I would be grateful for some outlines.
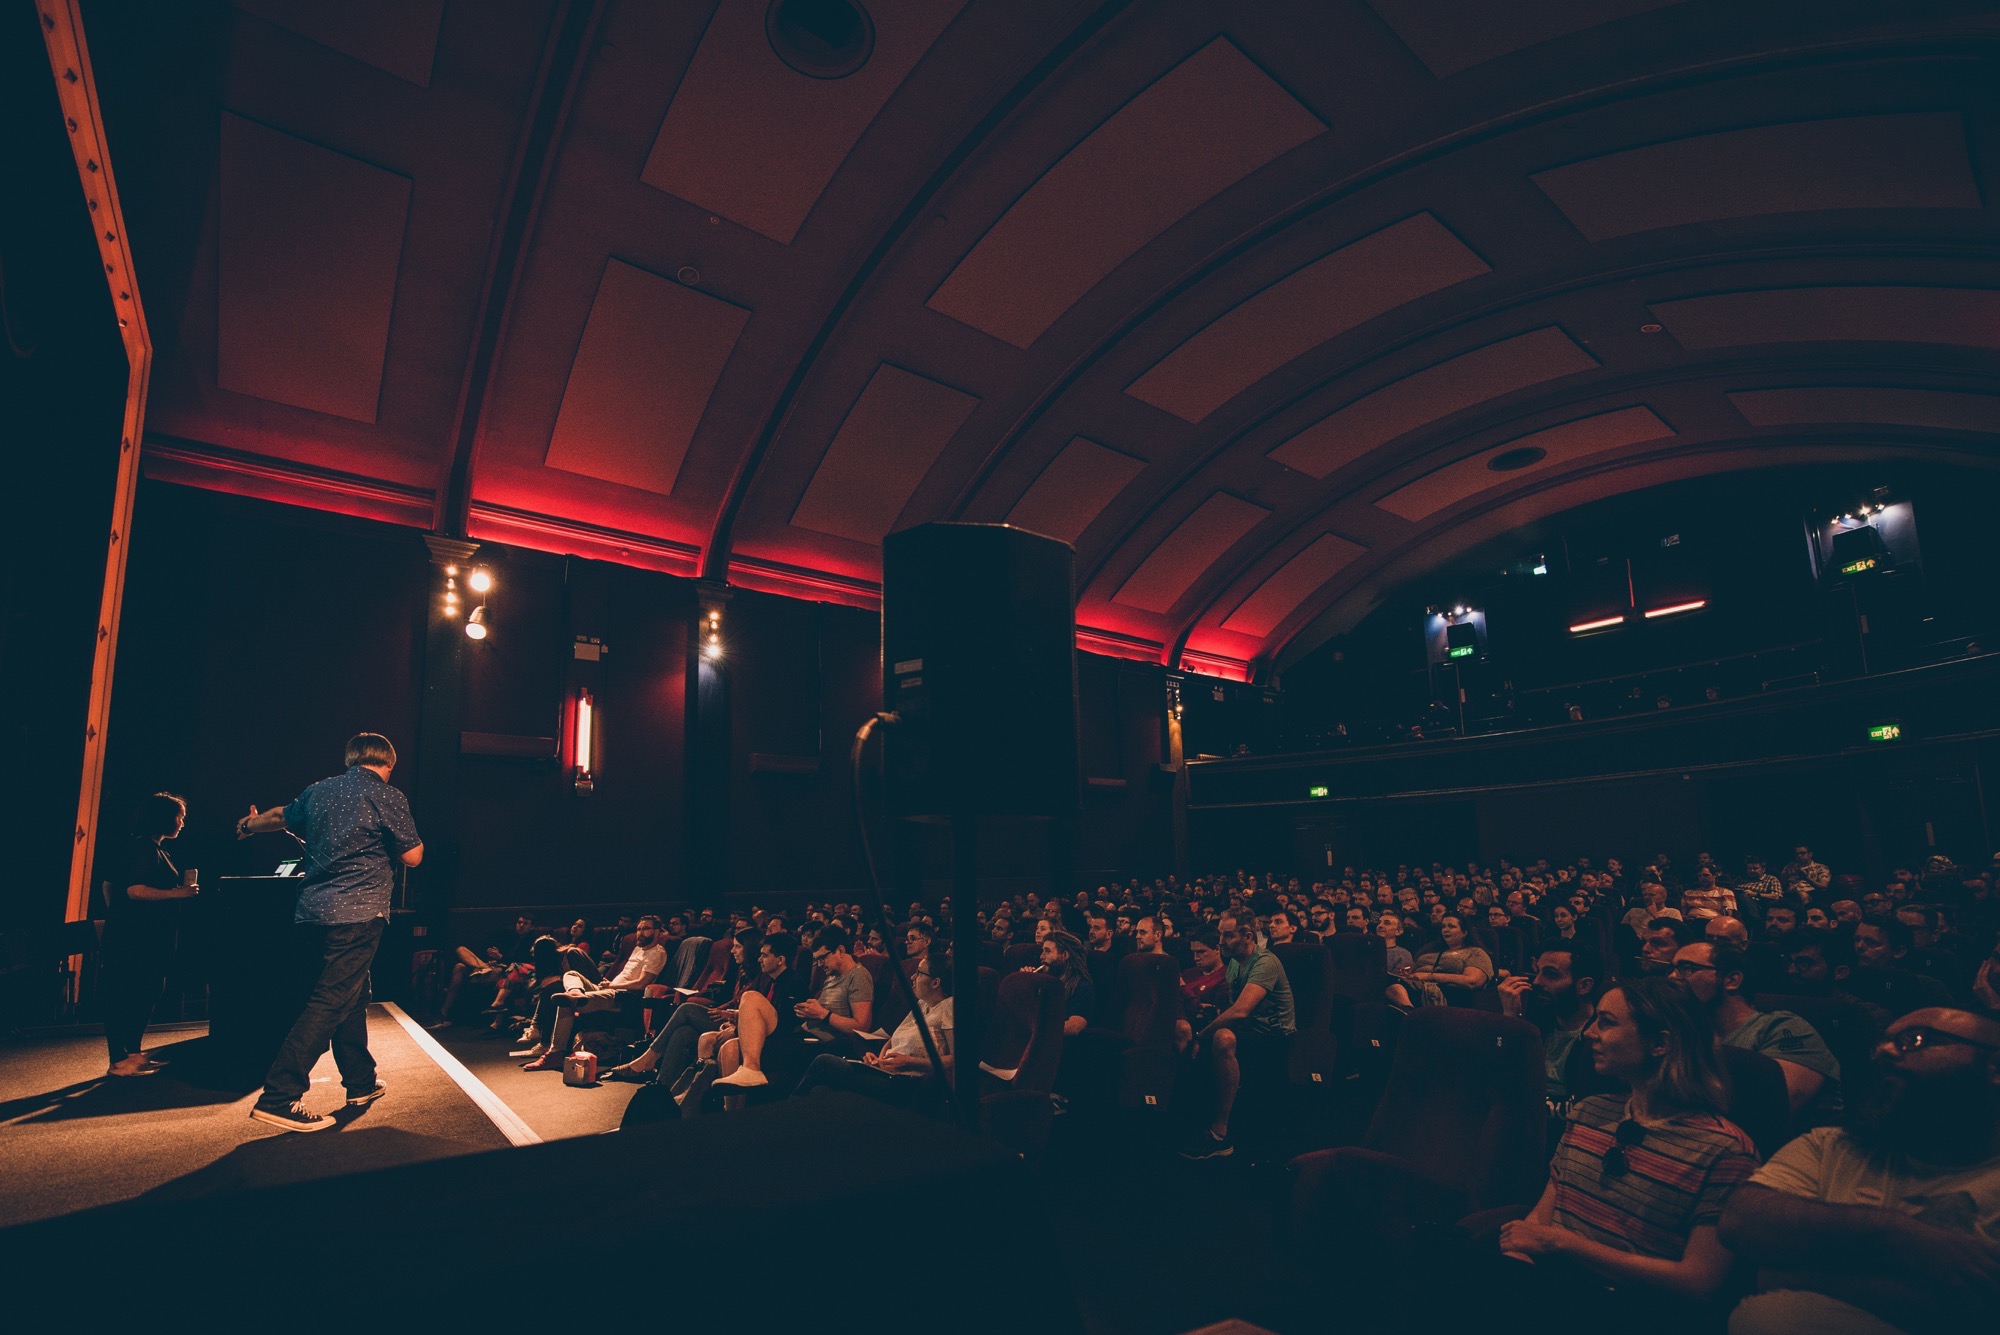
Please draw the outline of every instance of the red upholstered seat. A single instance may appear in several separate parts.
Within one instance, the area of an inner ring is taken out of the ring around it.
[[[1324,1228],[1338,1220],[1342,1232],[1375,1234],[1417,1224],[1449,1222],[1473,1210],[1534,1199],[1544,1173],[1545,1076],[1540,1035],[1527,1021],[1475,1011],[1439,1007],[1414,1012],[1403,1023],[1390,1078],[1361,1145],[1313,1152],[1293,1160],[1295,1217],[1301,1226]]]
[[[1006,945],[1003,955],[1002,967],[1006,970],[1017,970],[1036,965],[1040,962],[1040,947],[1032,942],[1017,942]]]
[[[1381,939],[1371,933],[1336,933],[1325,940],[1324,945],[1328,955],[1331,985],[1334,994],[1358,1003],[1382,1001],[1387,976],[1386,947]]]
[[[1724,1046],[1719,1049],[1731,1086],[1731,1093],[1726,1116],[1752,1138],[1760,1158],[1767,1159],[1791,1138],[1791,1118],[1788,1093],[1781,1067],[1775,1060],[1763,1054],[1745,1049]]]
[[[1284,968],[1293,994],[1297,1031],[1289,1047],[1288,1078],[1294,1085],[1325,1086],[1333,1084],[1340,1047],[1331,1026],[1334,995],[1329,981],[1330,959],[1326,949],[1318,943],[1275,945],[1270,950]]]
[[[1165,954],[1132,954],[1120,962],[1120,976],[1125,998],[1121,1030],[1125,1045],[1119,1056],[1118,1105],[1129,1108],[1165,1107],[1169,1102],[1178,1068],[1178,1055],[1174,1046],[1176,1022],[1181,1016],[1177,961]]]

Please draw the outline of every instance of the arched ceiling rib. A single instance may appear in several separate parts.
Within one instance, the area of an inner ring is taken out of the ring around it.
[[[2000,183],[2000,21],[1989,4],[1790,6],[1627,0],[1496,6],[1472,0],[1129,0],[868,0],[874,53],[847,78],[807,78],[773,52],[764,1],[441,4],[242,2],[212,23],[175,25],[109,0],[85,8],[144,281],[185,300],[165,311],[148,464],[157,475],[428,525],[457,458],[474,533],[813,597],[870,602],[884,533],[937,518],[1018,523],[1076,544],[1083,646],[1244,677],[1298,659],[1405,578],[1509,524],[1666,478],[1778,460],[1927,452],[1992,463],[2000,424],[2000,253],[1989,197]],[[587,34],[552,119],[538,75],[564,34]],[[553,127],[542,162],[517,165],[535,126]]]

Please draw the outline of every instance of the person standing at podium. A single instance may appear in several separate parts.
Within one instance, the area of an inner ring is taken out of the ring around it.
[[[103,948],[104,1027],[109,1053],[108,1077],[133,1077],[153,1074],[163,1068],[143,1052],[144,1033],[153,1008],[159,999],[173,949],[175,923],[171,903],[197,896],[192,874],[178,870],[162,845],[180,835],[188,812],[184,799],[174,793],[156,792],[140,800],[134,812],[122,856],[105,879],[107,903]]]
[[[310,1132],[332,1127],[332,1119],[304,1107],[311,1069],[331,1044],[350,1108],[372,1102],[385,1092],[367,1045],[366,1010],[370,995],[370,969],[389,915],[396,863],[415,868],[424,852],[403,793],[388,783],[397,755],[386,736],[360,732],[345,745],[345,772],[311,785],[286,807],[252,811],[236,824],[238,838],[286,829],[303,838],[306,848],[306,880],[299,892],[295,923],[309,937],[320,962],[319,978],[267,1074],[264,1088],[250,1115],[253,1119],[291,1131]]]

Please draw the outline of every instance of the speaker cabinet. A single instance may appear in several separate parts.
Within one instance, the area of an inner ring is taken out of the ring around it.
[[[1058,816],[1077,812],[1081,804],[1075,653],[1074,551],[1062,541],[1003,525],[938,523],[893,533],[885,540],[882,621],[885,707],[901,717],[884,739],[888,805],[897,816],[1005,815]]]

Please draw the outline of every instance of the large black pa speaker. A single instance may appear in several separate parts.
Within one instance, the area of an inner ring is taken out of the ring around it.
[[[1074,551],[1066,542],[1003,525],[938,523],[893,533],[885,540],[882,626],[885,707],[901,716],[884,740],[888,805],[899,816],[1005,815],[1062,816],[1080,809],[1074,602]]]

